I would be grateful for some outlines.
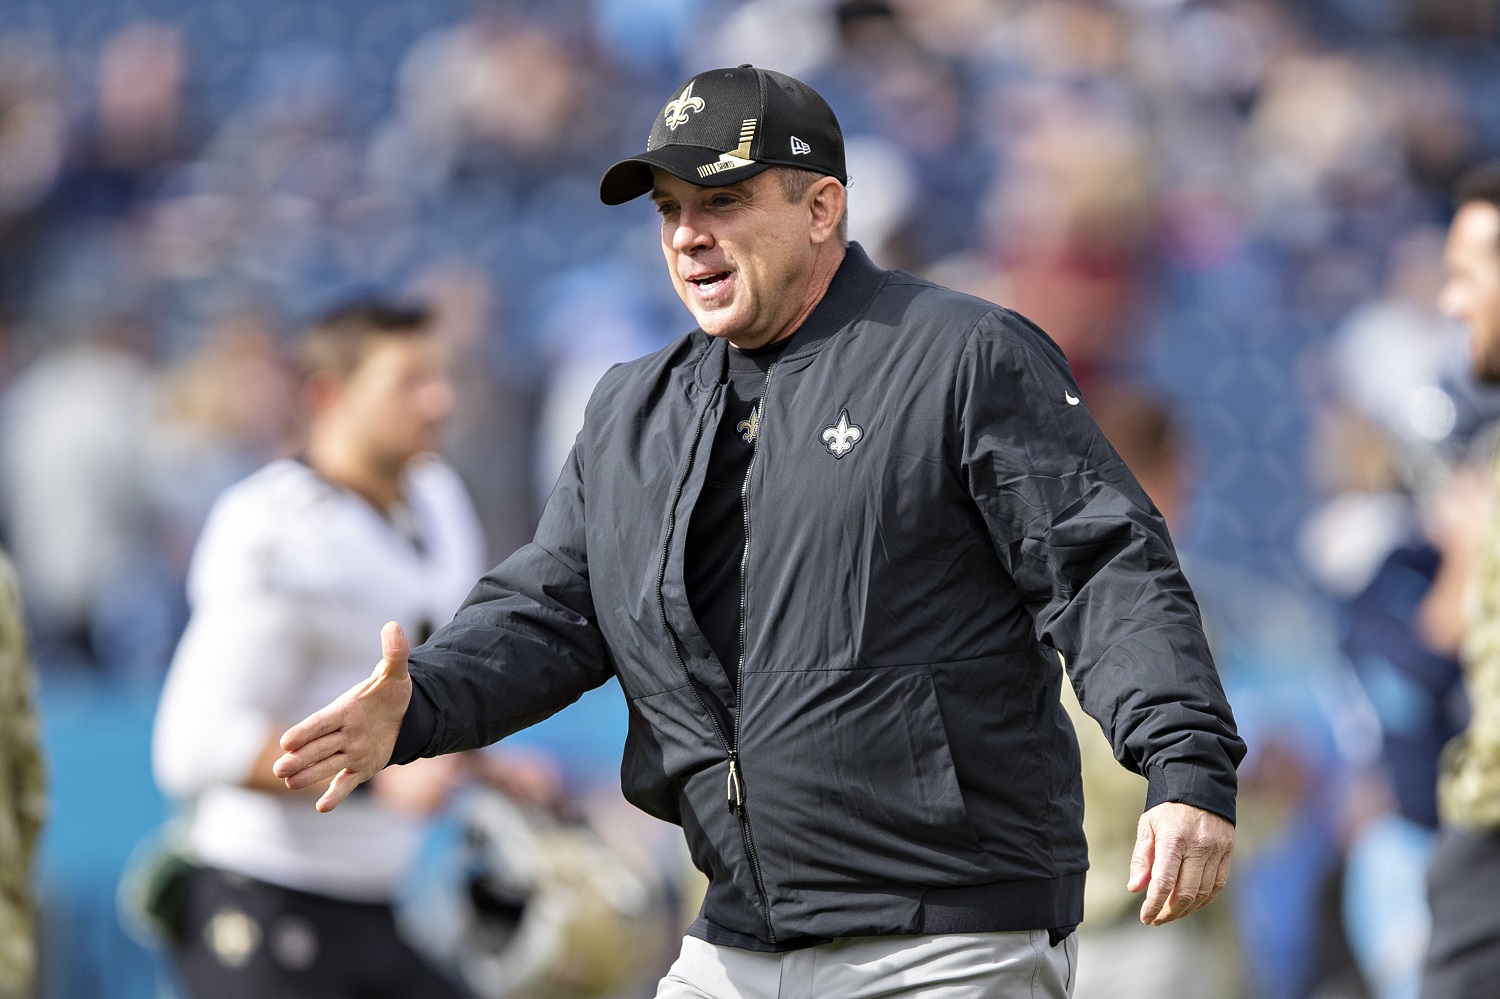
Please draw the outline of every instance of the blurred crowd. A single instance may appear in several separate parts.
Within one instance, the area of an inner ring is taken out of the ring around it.
[[[1451,185],[1466,167],[1500,152],[1500,23],[1487,0],[576,0],[561,3],[446,0],[152,0],[3,0],[0,9],[0,531],[17,564],[46,702],[49,682],[154,692],[186,618],[186,563],[209,506],[222,488],[297,444],[298,423],[285,346],[306,319],[354,294],[381,292],[430,302],[456,358],[458,401],[447,453],[474,495],[493,562],[526,541],[602,371],[664,344],[691,324],[663,277],[650,205],[604,208],[594,192],[604,166],[637,150],[662,99],[690,72],[751,61],[807,80],[831,101],[848,139],[851,233],[883,266],[905,268],[1027,313],[1063,345],[1096,415],[1169,516],[1216,641],[1220,667],[1248,743],[1237,872],[1213,928],[1216,996],[1412,997],[1425,932],[1421,874],[1436,817],[1431,792],[1437,750],[1465,718],[1456,664],[1430,596],[1470,463],[1483,460],[1498,402],[1465,379],[1463,333],[1435,311]],[[623,712],[606,705],[548,744],[583,781],[611,780]],[[1094,881],[1124,879],[1096,846]]]

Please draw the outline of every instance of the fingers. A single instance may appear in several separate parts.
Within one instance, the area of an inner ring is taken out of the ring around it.
[[[1223,890],[1227,883],[1230,871],[1232,853],[1227,851],[1221,857],[1215,879],[1213,890],[1214,897]]]
[[[1194,843],[1181,852],[1182,859],[1173,879],[1174,884],[1154,922],[1157,926],[1194,912],[1205,901],[1203,887],[1205,873],[1212,858],[1212,872],[1207,875],[1211,879],[1216,875],[1218,864],[1217,856],[1211,858],[1207,847]]]
[[[285,778],[285,782],[289,789],[299,790],[319,784],[352,765],[351,759],[345,754],[339,753],[316,764],[308,766]]]
[[[1147,885],[1153,863],[1155,839],[1153,827],[1147,817],[1143,816],[1138,824],[1138,832],[1129,867],[1127,890],[1132,893],[1138,892]]]
[[[1222,856],[1217,853],[1212,853],[1205,864],[1196,894],[1197,898],[1193,911],[1203,908],[1215,897],[1218,891],[1216,884],[1219,869],[1221,865]]]
[[[280,746],[286,752],[293,753],[315,740],[337,731],[343,724],[343,698],[316,712],[286,731],[281,737]]]
[[[1160,925],[1160,916],[1169,898],[1177,886],[1182,864],[1181,843],[1176,837],[1163,837],[1155,842],[1150,882],[1140,916],[1142,922],[1149,925]]]
[[[275,776],[286,779],[307,768],[345,750],[348,739],[343,729],[310,741],[293,752],[286,752],[273,763],[272,771]]]
[[[369,775],[360,776],[347,769],[341,769],[336,775],[328,788],[315,804],[315,809],[321,813],[330,812],[346,799],[358,785],[367,779]]]
[[[400,624],[392,620],[384,626],[381,633],[382,652],[383,658],[382,665],[384,672],[405,675],[408,671],[409,642]]]
[[[1142,922],[1151,925],[1162,925],[1203,908],[1221,892],[1227,883],[1230,866],[1230,852],[1211,844],[1194,843],[1184,848],[1175,841],[1169,846],[1159,848],[1157,865],[1141,915]]]

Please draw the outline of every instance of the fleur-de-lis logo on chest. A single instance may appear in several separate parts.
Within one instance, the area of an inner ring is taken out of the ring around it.
[[[687,122],[689,113],[694,111],[701,112],[706,108],[703,99],[692,95],[693,85],[691,81],[678,98],[668,103],[663,111],[665,123],[670,130],[674,131],[678,126]]]
[[[842,409],[837,424],[822,429],[821,438],[826,448],[836,459],[840,459],[849,453],[863,437],[863,430],[857,425],[850,423],[847,409]]]
[[[757,439],[760,421],[759,411],[761,406],[757,403],[752,408],[748,417],[736,423],[736,429],[745,443],[753,445]]]

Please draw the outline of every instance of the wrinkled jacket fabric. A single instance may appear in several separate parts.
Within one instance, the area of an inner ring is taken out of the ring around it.
[[[745,490],[743,663],[736,689],[695,623],[683,582],[686,535],[724,397],[727,345],[696,330],[655,354],[615,368],[597,386],[571,457],[544,512],[535,540],[482,579],[454,620],[411,656],[415,692],[393,761],[483,746],[544,718],[615,675],[628,698],[630,723],[621,772],[625,796],[650,814],[683,826],[694,861],[712,881],[694,934],[723,944],[773,950],[838,936],[1050,928],[1079,922],[1086,859],[1077,745],[1059,697],[1063,656],[1082,704],[1104,728],[1122,764],[1150,778],[1147,805],[1175,799],[1234,818],[1235,766],[1244,753],[1163,520],[1091,420],[1058,346],[1019,315],[904,274],[879,270],[853,245],[827,293],[770,371]]]

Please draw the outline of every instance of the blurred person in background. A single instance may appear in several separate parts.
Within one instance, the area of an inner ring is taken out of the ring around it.
[[[53,661],[96,662],[93,621],[97,603],[151,538],[149,510],[142,473],[141,456],[152,390],[151,371],[141,349],[142,316],[108,311],[102,315],[76,315],[58,325],[60,345],[37,359],[10,384],[0,411],[0,497],[37,644]]]
[[[1497,461],[1487,491],[1460,483],[1453,501],[1462,507],[1447,518],[1450,528],[1438,537],[1444,560],[1434,587],[1447,586],[1462,594],[1456,601],[1468,610],[1462,622],[1461,652],[1470,707],[1469,726],[1444,749],[1438,792],[1442,828],[1428,876],[1432,927],[1421,992],[1423,999],[1473,999],[1493,995],[1500,977],[1500,766],[1500,506],[1494,503],[1494,488],[1500,465]],[[1471,173],[1459,184],[1457,208],[1444,253],[1448,276],[1438,300],[1442,309],[1469,327],[1470,360],[1477,379],[1500,383],[1500,164],[1490,164]],[[1434,612],[1427,613],[1429,634],[1456,633],[1455,627],[1440,628]]]
[[[233,308],[197,327],[195,350],[162,370],[157,378],[150,420],[143,445],[147,492],[160,521],[163,547],[175,573],[184,579],[192,548],[215,500],[223,490],[275,458],[291,454],[297,445],[295,378],[282,354],[271,315],[253,308]]]
[[[80,130],[48,199],[49,228],[91,227],[128,217],[174,164],[189,155],[200,138],[191,127],[187,92],[187,53],[181,33],[171,24],[143,21],[126,25],[103,40],[95,70],[93,99],[88,111],[92,118],[87,129]]]
[[[45,201],[64,163],[68,141],[68,110],[66,104],[66,79],[60,58],[51,47],[32,37],[0,34],[0,303],[13,313],[21,310],[27,289],[23,273],[36,233],[46,220]]]
[[[1352,312],[1325,356],[1332,379],[1321,387],[1313,453],[1316,480],[1331,495],[1308,523],[1302,539],[1310,568],[1341,610],[1340,648],[1368,718],[1378,726],[1378,734],[1351,763],[1344,809],[1343,911],[1349,943],[1373,994],[1381,999],[1416,999],[1430,932],[1426,880],[1439,825],[1437,789],[1440,753],[1468,721],[1458,658],[1463,634],[1463,592],[1478,509],[1494,442],[1493,424],[1500,411],[1500,392],[1475,381],[1462,324],[1442,315],[1437,305],[1444,278],[1442,229],[1422,225],[1392,245],[1382,294]]]
[[[44,774],[32,691],[33,677],[22,614],[17,577],[7,557],[0,553],[0,999],[30,999],[38,965],[33,892],[34,865],[39,837],[46,810]]]
[[[392,618],[422,636],[452,616],[482,564],[482,536],[473,508],[456,475],[433,454],[454,399],[444,356],[426,309],[361,299],[335,310],[310,327],[298,347],[307,420],[306,451],[297,459],[276,460],[229,489],[216,502],[196,548],[189,583],[192,616],[171,666],[156,720],[152,762],[163,790],[189,803],[188,847],[198,867],[188,876],[173,957],[188,990],[201,999],[266,997],[444,999],[459,995],[397,935],[389,895],[419,846],[420,818],[437,806],[454,776],[456,758],[391,770],[391,778],[335,817],[312,812],[310,791],[291,792],[269,772],[282,728],[368,672],[370,636]]]

